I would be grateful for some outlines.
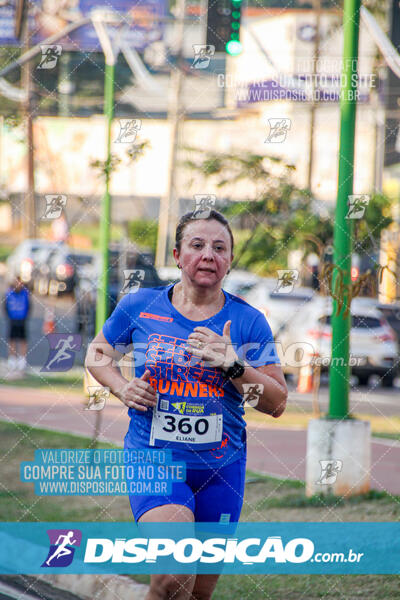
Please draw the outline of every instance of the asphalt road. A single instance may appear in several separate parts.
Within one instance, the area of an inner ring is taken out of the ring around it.
[[[32,389],[27,396],[26,389],[0,386],[0,418],[12,422],[24,422],[36,427],[78,434],[91,437],[96,427],[96,420],[99,419],[100,439],[122,445],[129,423],[126,407],[116,400],[110,399],[102,411],[86,411],[83,393],[67,392],[44,389]],[[248,456],[247,469],[287,479],[305,479],[305,464],[307,431],[294,428],[280,428],[275,425],[271,426],[267,416],[264,423],[249,423],[247,430]],[[400,459],[400,442],[374,438],[371,445],[371,489],[384,490],[396,495],[400,494],[400,478],[396,476]]]

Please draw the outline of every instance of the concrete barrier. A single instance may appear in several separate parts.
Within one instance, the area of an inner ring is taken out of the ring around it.
[[[356,419],[311,419],[308,425],[306,462],[306,495],[311,496],[318,493],[342,496],[352,496],[368,492],[370,488],[371,440],[370,422]]]

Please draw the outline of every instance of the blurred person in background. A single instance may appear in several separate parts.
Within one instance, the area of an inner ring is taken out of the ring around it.
[[[6,314],[8,321],[8,351],[9,349],[8,364],[9,374],[16,371],[24,372],[26,368],[27,342],[26,326],[31,303],[29,290],[23,284],[18,276],[10,286],[5,295],[5,301],[4,305]]]

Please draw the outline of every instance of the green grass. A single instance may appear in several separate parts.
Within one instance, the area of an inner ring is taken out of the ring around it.
[[[30,389],[35,388],[35,389],[46,388],[51,390],[56,389],[61,389],[66,392],[70,388],[71,391],[83,391],[82,374],[65,374],[59,374],[52,376],[47,376],[42,374],[38,375],[28,375],[21,379],[9,380],[0,379],[1,383],[8,386],[19,387],[25,387]]]
[[[211,600],[326,600],[390,600],[400,598],[398,575],[274,575],[234,575],[222,575],[219,579]],[[150,580],[149,575],[135,575],[134,579],[140,583],[148,584]]]
[[[57,433],[20,424],[0,422],[0,457],[2,468],[2,475],[0,487],[0,515],[2,521],[133,521],[128,497],[95,496],[57,497],[34,496],[33,484],[20,482],[19,471],[20,462],[33,460],[35,448],[86,448],[90,446],[90,439],[74,435]],[[383,492],[371,491],[367,494],[349,499],[317,496],[306,498],[304,491],[304,483],[300,481],[286,481],[248,471],[246,476],[251,482],[246,485],[245,497],[241,521],[263,522],[352,521],[398,521],[400,514],[400,498]],[[365,575],[226,575],[220,577],[212,600],[319,600],[325,598],[339,600],[375,600],[400,598],[399,578],[395,576]],[[148,584],[149,576],[135,574],[134,579]],[[110,444],[100,443],[99,447],[116,447]]]
[[[377,432],[373,432],[373,436],[376,437],[391,439],[393,440],[400,441],[400,433],[393,433]]]

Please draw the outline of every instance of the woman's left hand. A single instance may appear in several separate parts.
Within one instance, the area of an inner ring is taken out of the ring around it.
[[[185,349],[192,354],[199,357],[203,360],[211,363],[210,366],[222,368],[226,368],[239,358],[233,348],[230,333],[231,320],[228,320],[224,325],[222,337],[210,329],[205,327],[196,327],[190,335]]]

